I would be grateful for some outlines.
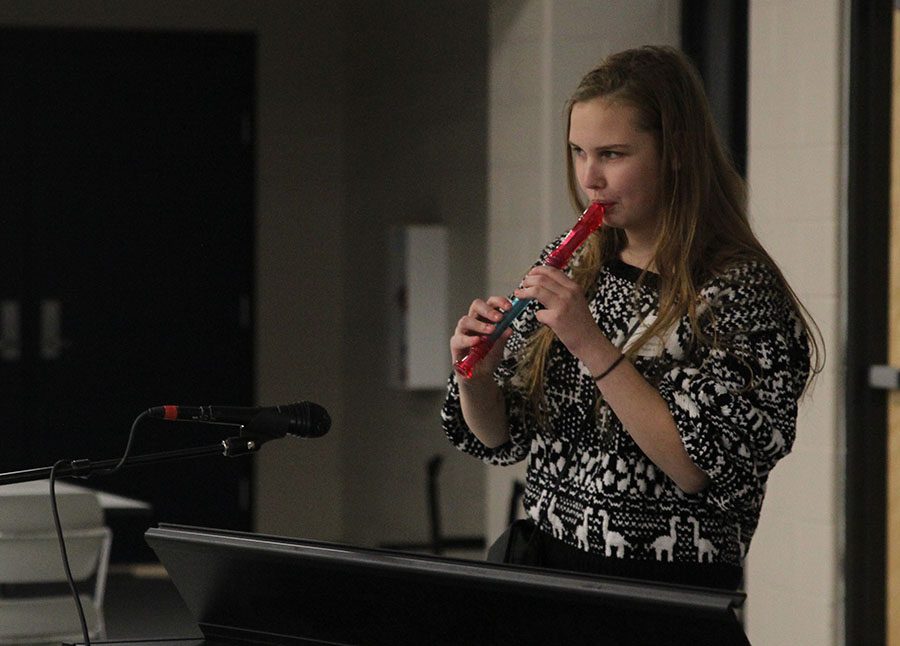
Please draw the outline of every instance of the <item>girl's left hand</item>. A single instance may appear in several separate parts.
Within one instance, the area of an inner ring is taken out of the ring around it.
[[[550,327],[572,354],[579,358],[583,348],[598,336],[602,335],[590,311],[585,297],[580,287],[562,271],[548,266],[536,266],[525,277],[520,288],[515,291],[515,296],[519,298],[534,298],[546,308],[538,311],[536,317],[538,321]]]

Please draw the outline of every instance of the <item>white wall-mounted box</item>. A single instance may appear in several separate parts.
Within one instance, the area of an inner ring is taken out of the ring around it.
[[[389,305],[389,380],[392,386],[407,389],[441,389],[445,387],[450,372],[448,310],[448,247],[446,226],[438,225],[408,225],[390,230]]]

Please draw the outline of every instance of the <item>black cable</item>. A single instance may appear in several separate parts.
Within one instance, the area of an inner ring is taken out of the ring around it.
[[[93,475],[106,476],[115,473],[121,469],[124,465],[131,452],[134,438],[136,434],[136,429],[140,421],[147,417],[149,413],[148,411],[144,411],[133,421],[123,455],[117,464],[110,469],[98,472]]]
[[[57,469],[64,464],[74,468],[73,461],[60,460],[55,463],[51,469],[49,478],[51,505],[52,512],[63,564],[68,584],[77,608],[85,646],[90,646],[91,642],[84,611],[70,567],[58,510],[55,487]],[[134,421],[130,430],[125,450],[119,462],[113,467],[96,474],[104,476],[112,474],[121,469],[130,454],[138,423],[148,414],[145,410]]]
[[[78,593],[70,567],[69,563],[58,511],[55,489],[56,472],[58,467],[65,464],[69,464],[67,460],[60,460],[55,463],[51,469],[49,481],[52,512],[63,564],[66,576],[73,598],[75,602],[81,625],[84,642],[85,646],[91,646],[90,637],[85,616],[80,597]]]

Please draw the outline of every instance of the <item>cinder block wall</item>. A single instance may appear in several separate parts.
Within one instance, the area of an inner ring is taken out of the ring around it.
[[[754,0],[750,5],[748,176],[751,189],[750,210],[754,227],[821,328],[828,357],[826,369],[802,406],[794,451],[772,473],[761,524],[750,551],[747,575],[749,597],[746,618],[752,644],[819,645],[842,643],[842,615],[843,601],[841,537],[843,529],[842,484],[843,442],[839,410],[843,348],[839,325],[843,296],[840,291],[840,227],[844,197],[841,191],[842,152],[847,143],[842,134],[844,3],[840,0]]]

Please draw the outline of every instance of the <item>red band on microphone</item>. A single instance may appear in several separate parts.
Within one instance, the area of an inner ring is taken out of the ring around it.
[[[164,413],[164,420],[178,420],[178,406],[172,405],[163,405]]]

